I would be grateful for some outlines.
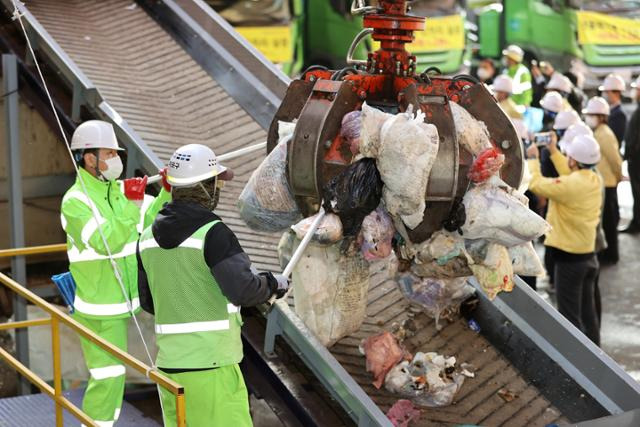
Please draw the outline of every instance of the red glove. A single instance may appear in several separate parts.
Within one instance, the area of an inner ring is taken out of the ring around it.
[[[165,168],[160,170],[159,170],[158,174],[162,177],[162,184],[164,188],[167,192],[170,192],[171,190],[171,185],[168,183],[167,178],[167,168]]]
[[[147,183],[147,175],[142,178],[132,178],[124,180],[124,193],[127,199],[134,201],[144,200],[145,191]]]

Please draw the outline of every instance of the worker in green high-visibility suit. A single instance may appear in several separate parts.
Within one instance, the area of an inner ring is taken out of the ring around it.
[[[509,76],[512,80],[512,93],[511,98],[516,105],[526,107],[530,106],[533,98],[532,79],[530,71],[526,66],[522,64],[524,57],[524,52],[519,46],[511,45],[502,51],[505,68],[503,73]]]
[[[155,327],[158,350],[156,365],[164,374],[185,387],[186,421],[188,427],[228,426],[237,427],[251,426],[247,390],[238,364],[243,356],[240,326],[242,322],[239,306],[252,306],[265,302],[274,294],[278,297],[284,296],[289,285],[285,277],[268,273],[254,274],[250,261],[233,233],[212,210],[216,207],[222,185],[232,174],[217,162],[217,158],[211,149],[198,143],[179,148],[173,155],[168,166],[167,179],[173,189],[173,200],[162,209],[152,226],[143,231],[139,244],[139,277],[138,282],[141,307],[155,316]],[[176,407],[174,395],[161,388],[165,426],[176,425]]]
[[[157,198],[145,195],[146,178],[135,178],[116,181],[123,169],[115,133],[110,123],[91,119],[79,125],[72,136],[71,147],[78,163],[78,176],[75,183],[64,195],[61,207],[61,223],[67,235],[67,248],[71,274],[76,283],[73,318],[100,336],[123,350],[127,351],[127,337],[128,321],[131,314],[126,299],[131,302],[133,311],[139,311],[139,301],[137,289],[137,260],[135,254],[137,239],[144,226],[151,223],[163,203],[170,200],[170,186],[166,183]],[[112,426],[118,418],[122,402],[125,380],[125,366],[117,359],[87,340],[81,339],[82,350],[90,375],[83,402],[83,410],[101,426]],[[127,298],[117,280],[109,258],[109,250],[118,268]]]

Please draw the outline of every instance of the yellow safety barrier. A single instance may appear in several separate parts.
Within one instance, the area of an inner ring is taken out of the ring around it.
[[[175,382],[154,370],[150,367],[102,338],[51,304],[47,302],[4,274],[0,272],[0,283],[40,308],[49,314],[50,318],[8,322],[0,324],[0,330],[47,325],[51,325],[54,383],[53,388],[8,352],[0,347],[0,357],[27,379],[54,400],[56,408],[56,427],[63,427],[63,409],[67,410],[80,421],[86,425],[97,426],[91,418],[62,395],[61,359],[60,354],[60,323],[65,324],[77,333],[100,347],[121,361],[128,366],[145,375],[152,381],[172,393],[176,398],[176,405],[177,427],[186,427],[184,388]],[[35,247],[0,250],[0,257],[7,257],[66,251],[66,244]]]

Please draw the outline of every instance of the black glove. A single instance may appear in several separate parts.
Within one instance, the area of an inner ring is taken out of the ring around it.
[[[285,296],[289,288],[289,280],[280,274],[274,274],[270,272],[263,272],[259,274],[265,277],[271,290],[271,294],[276,296],[277,300]]]

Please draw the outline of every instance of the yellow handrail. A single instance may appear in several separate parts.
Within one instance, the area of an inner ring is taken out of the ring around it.
[[[48,313],[51,317],[44,319],[38,319],[0,324],[0,329],[17,328],[50,324],[52,331],[52,343],[54,378],[54,388],[49,385],[5,350],[0,347],[0,357],[41,390],[53,398],[56,406],[56,427],[63,427],[63,408],[67,410],[84,424],[98,426],[86,414],[62,395],[62,380],[61,376],[59,326],[61,321],[73,330],[137,371],[145,375],[152,381],[172,393],[176,398],[176,411],[177,427],[186,427],[184,391],[183,387],[102,338],[69,316],[30,291],[4,274],[0,272],[0,283]]]
[[[52,253],[63,252],[67,250],[67,246],[64,242],[60,244],[55,244],[38,246],[19,248],[4,249],[0,250],[0,257],[9,257],[31,255],[37,254]]]

